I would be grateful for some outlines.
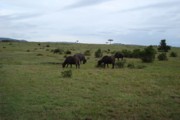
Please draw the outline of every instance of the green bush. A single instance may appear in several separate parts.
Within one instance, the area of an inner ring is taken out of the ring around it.
[[[67,71],[62,71],[61,74],[63,78],[71,78],[72,76],[72,70],[65,70]]]
[[[134,63],[128,63],[127,67],[132,69],[136,67],[135,66]]]
[[[91,51],[90,50],[86,50],[84,53],[85,56],[91,56]]]
[[[158,60],[163,61],[168,60],[167,57],[166,53],[162,53],[158,55]]]
[[[156,51],[153,47],[154,46],[149,46],[145,48],[144,49],[141,53],[141,58],[142,62],[150,63],[154,61],[155,57]]]
[[[101,49],[98,49],[95,53],[95,57],[98,58],[103,56],[103,51],[102,53]]]
[[[50,47],[50,45],[46,45],[46,47]]]
[[[72,51],[68,50],[64,53],[67,54],[71,54],[71,52]]]
[[[141,54],[141,50],[139,49],[134,49],[132,53],[133,58],[140,58]]]
[[[137,65],[136,69],[137,68],[138,69],[142,69],[146,67],[145,65]]]
[[[117,68],[124,68],[126,61],[127,60],[121,60],[123,61],[119,61],[115,63],[115,66],[117,66]]]
[[[59,48],[57,48],[53,50],[50,51],[53,52],[55,55],[56,53],[63,54],[64,50]]]
[[[177,57],[177,53],[175,52],[171,52],[170,55],[170,57]]]
[[[121,53],[125,56],[123,57],[132,58],[133,57],[132,52],[132,51],[125,49],[123,49]]]

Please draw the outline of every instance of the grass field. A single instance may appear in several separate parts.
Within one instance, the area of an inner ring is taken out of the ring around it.
[[[140,48],[143,49],[143,46],[110,45],[67,44],[57,43],[36,43],[22,43],[0,43],[0,120],[179,120],[180,118],[180,48],[173,48],[170,50],[178,53],[178,57],[173,58],[168,56],[168,61],[158,61],[157,59],[152,63],[142,63],[140,59],[125,58],[127,63],[133,63],[136,65],[142,65],[147,67],[141,69],[117,68],[113,69],[109,68],[105,69],[95,67],[98,59],[94,57],[94,52],[99,48],[103,50],[109,49],[112,51],[125,49],[132,50],[136,48]],[[54,54],[50,51],[56,48],[60,48],[64,50],[71,50],[72,54],[89,50],[92,52],[91,56],[87,56],[88,60],[86,64],[82,65],[80,69],[75,69],[75,66],[71,69],[73,74],[71,78],[63,78],[60,73],[71,68],[62,69],[61,64],[64,60],[64,54]]]

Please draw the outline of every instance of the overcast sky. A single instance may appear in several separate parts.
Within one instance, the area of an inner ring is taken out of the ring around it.
[[[105,44],[109,39],[113,39],[115,43],[129,44],[150,45],[155,45],[159,44],[161,39],[167,39],[167,44],[175,46],[180,46],[180,0],[0,0],[0,37],[6,37],[29,40],[30,41],[56,41],[63,42],[61,41],[74,42],[77,40],[82,43],[101,43]]]

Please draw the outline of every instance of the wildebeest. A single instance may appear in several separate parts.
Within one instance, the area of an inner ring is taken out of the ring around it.
[[[80,64],[81,62],[82,60],[84,65],[85,64],[87,60],[85,59],[85,55],[80,53],[76,53],[78,54],[73,55],[79,58],[80,60]]]
[[[120,57],[122,61],[124,56],[122,53],[118,52],[116,52],[114,56],[116,58],[119,60]]]
[[[108,68],[108,64],[112,64],[112,68],[114,68],[115,62],[115,57],[113,56],[105,56],[100,60],[98,62],[98,66],[99,66],[103,63],[105,69],[106,65],[107,65]]]
[[[66,58],[63,63],[62,65],[63,69],[66,65],[67,68],[70,63],[71,67],[72,69],[72,64],[75,64],[76,66],[76,68],[80,68],[80,59],[76,56],[70,56],[66,57]]]

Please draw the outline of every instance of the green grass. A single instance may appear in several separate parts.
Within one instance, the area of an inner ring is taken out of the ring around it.
[[[92,120],[129,120],[133,119],[138,120],[178,120],[180,116],[180,48],[172,48],[172,51],[178,52],[178,57],[174,58],[168,56],[168,61],[158,61],[157,59],[152,63],[141,63],[141,59],[130,59],[126,58],[126,63],[134,63],[135,66],[140,65],[147,66],[142,69],[133,68],[135,69],[124,68],[118,69],[111,69],[111,67],[106,69],[95,67],[98,59],[94,57],[94,53],[99,47],[103,50],[109,49],[112,51],[116,50],[116,51],[124,49],[132,50],[136,48],[143,48],[142,46],[108,45],[97,45],[75,44],[43,43],[39,46],[38,43],[12,43],[12,46],[8,43],[0,43],[0,119],[3,120],[83,120],[87,119]],[[56,48],[61,48],[65,50],[71,50],[72,54],[89,50],[91,50],[92,53],[85,65],[81,65],[81,69],[75,69],[74,65],[72,69],[72,78],[63,78],[60,73],[65,70],[69,70],[71,68],[63,69],[60,64],[64,61],[64,55],[54,54],[50,51]],[[46,47],[47,44],[51,47]]]

